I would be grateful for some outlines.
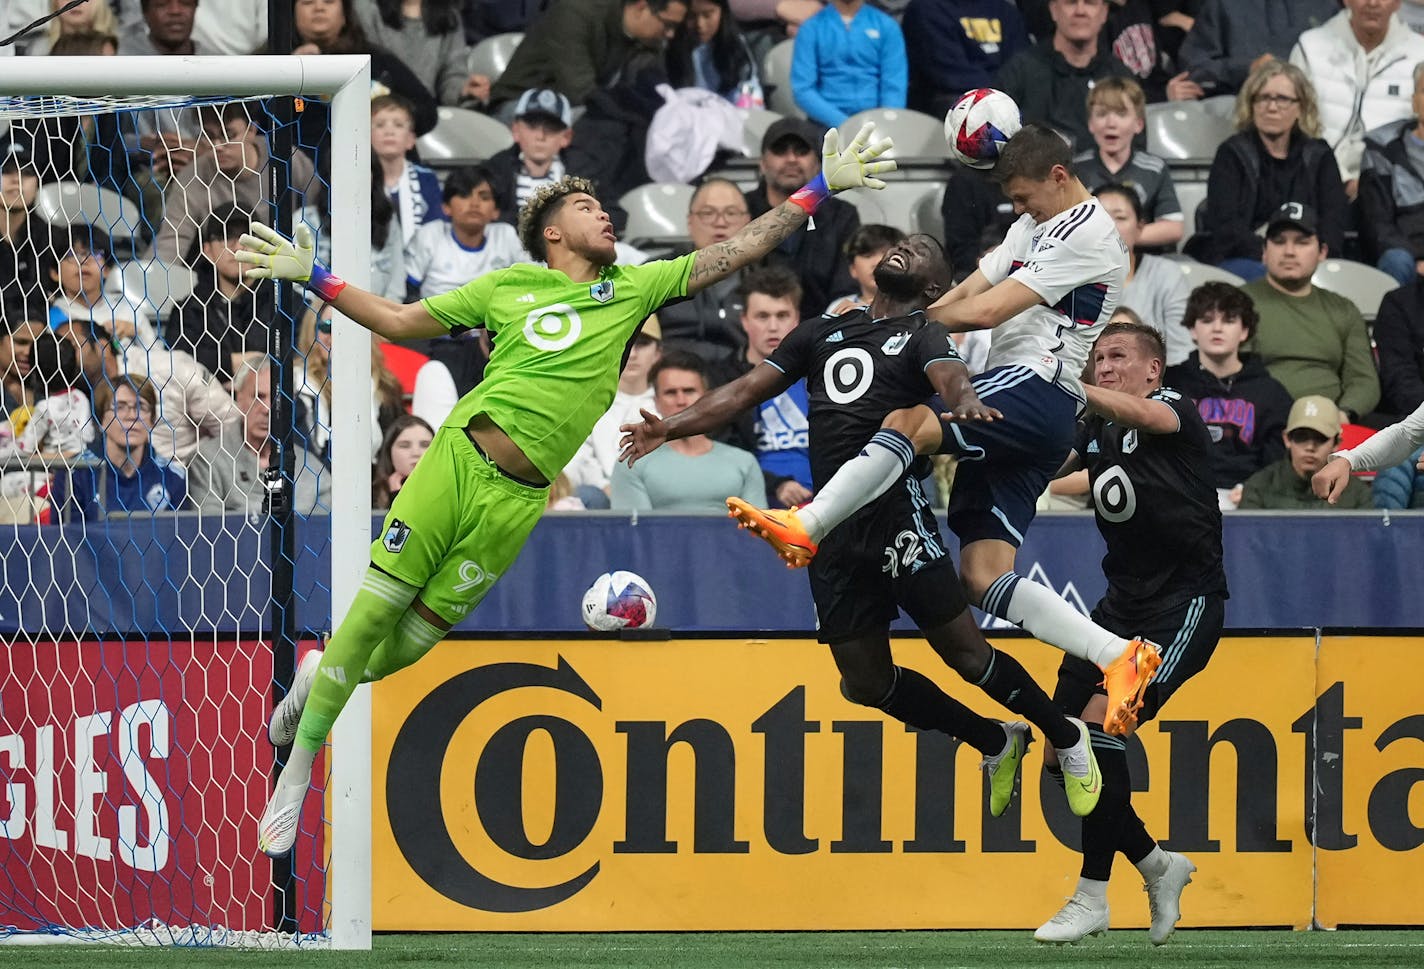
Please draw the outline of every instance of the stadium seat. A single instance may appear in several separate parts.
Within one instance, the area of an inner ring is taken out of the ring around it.
[[[483,39],[471,49],[468,55],[466,65],[468,71],[473,74],[481,74],[489,77],[492,84],[498,81],[524,37],[523,33],[513,32],[494,35]]]
[[[627,212],[628,218],[622,236],[623,240],[635,246],[667,244],[685,241],[688,237],[687,215],[694,191],[692,186],[679,183],[649,183],[630,190],[619,199],[619,205]]]
[[[1175,181],[1174,186],[1185,222],[1183,237],[1179,246],[1194,235],[1196,230],[1198,209],[1205,202],[1207,190],[1207,181]]]
[[[788,39],[773,46],[764,57],[761,66],[760,80],[764,87],[770,91],[766,106],[780,114],[805,118],[806,114],[796,103],[792,92],[790,77],[794,40]]]
[[[412,398],[418,373],[422,366],[430,360],[428,356],[410,348],[383,341],[378,346],[387,366],[400,382],[402,389],[402,395],[408,411]]]
[[[1312,278],[1313,284],[1344,297],[1353,302],[1366,320],[1372,322],[1376,317],[1384,295],[1400,285],[1391,276],[1369,265],[1344,259],[1330,258],[1320,263]]]
[[[448,164],[483,160],[514,144],[509,128],[497,120],[481,113],[463,108],[442,106],[438,110],[438,121],[434,129],[418,139],[417,148],[424,163]]]
[[[856,206],[862,224],[878,223],[891,226],[908,233],[916,230],[916,212],[923,199],[931,199],[937,215],[939,203],[945,190],[945,183],[932,181],[892,181],[882,190],[854,189],[841,193],[838,197]]]
[[[144,223],[142,211],[135,203],[113,191],[88,183],[62,181],[41,185],[37,196],[35,210],[44,221],[55,226],[66,226],[77,223],[89,223],[102,228],[110,237],[117,258],[131,256],[141,241],[136,239]]]
[[[1231,109],[1234,99],[1225,96],[1198,101],[1178,101],[1147,105],[1146,128],[1148,150],[1171,163],[1185,163],[1197,165],[1209,165],[1221,143],[1235,133]]]
[[[859,112],[846,120],[840,127],[843,145],[849,143],[865,122],[873,122],[876,126],[877,137],[891,137],[896,145],[886,156],[903,159],[916,158],[946,159],[950,157],[942,120],[916,111],[904,109],[877,108]]]
[[[145,263],[132,261],[119,264],[119,272],[111,274],[106,283],[106,291],[122,298],[155,321],[165,320],[173,306],[187,298],[194,287],[194,272],[184,266],[162,264],[155,261]]]
[[[937,187],[936,192],[923,195],[915,204],[912,214],[911,226],[913,231],[930,235],[943,244],[945,233],[942,206],[944,187],[943,183],[934,183]]]
[[[747,110],[747,117],[743,127],[744,141],[742,152],[745,157],[752,158],[759,157],[762,139],[770,126],[783,116],[771,110],[752,108]]]
[[[1186,278],[1189,287],[1194,288],[1208,282],[1216,281],[1225,282],[1235,286],[1245,285],[1245,280],[1233,273],[1215,266],[1204,264],[1185,256],[1173,255],[1168,257],[1178,265]]]

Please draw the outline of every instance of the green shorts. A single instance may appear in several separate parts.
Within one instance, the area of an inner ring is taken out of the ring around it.
[[[514,562],[548,503],[549,487],[533,487],[511,479],[479,453],[461,428],[442,427],[395,499],[370,555],[373,565],[421,591],[418,598],[435,613],[453,625],[463,620]]]

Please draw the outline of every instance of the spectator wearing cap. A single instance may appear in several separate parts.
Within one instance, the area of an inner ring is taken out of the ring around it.
[[[249,229],[250,217],[230,204],[207,216],[200,230],[201,258],[197,261],[193,291],[170,311],[163,334],[169,348],[187,353],[224,384],[230,384],[242,356],[251,351],[266,352],[269,322],[276,318],[273,287],[248,281],[234,255],[240,237]]]
[[[517,225],[518,212],[541,186],[550,184],[567,175],[587,177],[589,173],[586,155],[578,148],[572,145],[572,111],[568,98],[552,88],[534,88],[521,93],[516,103],[510,128],[515,144],[490,157],[485,163],[490,172],[500,221]]]
[[[1414,33],[1395,16],[1401,0],[1344,0],[1345,8],[1321,26],[1302,32],[1291,53],[1291,61],[1313,79],[1319,96],[1323,136],[1332,147],[1349,196],[1355,198],[1366,132],[1392,122],[1411,117],[1411,97],[1414,87],[1411,71],[1424,57],[1424,38]]]
[[[1205,210],[1200,231],[1187,242],[1186,251],[1202,262],[1219,265],[1248,280],[1259,279],[1264,272],[1260,229],[1284,203],[1294,201],[1309,205],[1317,212],[1321,241],[1337,254],[1343,248],[1348,202],[1331,146],[1320,138],[1319,114],[1313,84],[1297,66],[1278,60],[1268,60],[1253,71],[1237,96],[1234,121],[1238,132],[1219,146],[1210,169]]]
[[[911,0],[905,9],[902,25],[908,57],[910,80],[908,106],[937,117],[943,116],[962,93],[977,88],[990,87],[999,68],[1030,43],[1022,14],[1010,0]]]
[[[1020,106],[1024,122],[1041,122],[1049,125],[1069,139],[1076,150],[1082,150],[1094,144],[1088,126],[1087,96],[1096,82],[1107,77],[1132,77],[1132,72],[1102,42],[1108,14],[1107,0],[1049,0],[1049,11],[1054,23],[1053,36],[1021,51],[999,69],[993,86],[1011,95]]]
[[[402,233],[402,243],[409,243],[418,228],[426,223],[443,219],[441,182],[437,174],[431,169],[410,160],[410,154],[416,147],[415,116],[413,107],[399,95],[387,94],[373,98],[370,105],[372,155],[380,167],[384,190],[389,199]]]
[[[741,273],[735,273],[685,300],[665,306],[658,312],[667,347],[694,352],[708,362],[714,360],[738,346],[740,329],[738,322],[743,305],[739,292]],[[693,249],[698,250],[723,242],[741,230],[751,219],[748,201],[736,184],[724,178],[714,177],[703,181],[695,191],[689,203],[687,226]]]
[[[33,213],[40,186],[40,173],[48,168],[49,160],[42,143],[38,143],[32,133],[12,124],[0,138],[0,315],[7,321],[19,321],[28,317],[41,318],[46,315],[48,282],[43,275],[44,262],[55,252],[55,242],[49,225]]]
[[[1265,278],[1243,287],[1259,314],[1259,327],[1246,348],[1261,355],[1268,370],[1295,399],[1320,395],[1336,402],[1339,422],[1348,423],[1373,410],[1381,394],[1365,322],[1356,306],[1344,297],[1313,286],[1312,276],[1329,249],[1320,239],[1315,211],[1302,203],[1288,202],[1268,221],[1264,248]]]
[[[573,105],[583,105],[594,91],[618,84],[631,58],[641,50],[662,51],[686,18],[689,6],[687,0],[581,0],[555,3],[530,24],[504,72],[492,87],[491,101],[502,121],[512,121],[520,95],[530,88],[552,88],[566,95]]]
[[[832,0],[823,10],[802,24],[795,37],[790,82],[797,105],[816,121],[828,126],[839,126],[856,112],[876,108],[905,108],[907,95],[909,70],[904,38],[898,23],[886,13],[860,0]]]
[[[1308,395],[1294,400],[1283,434],[1286,455],[1252,475],[1244,484],[1240,505],[1241,510],[1326,511],[1333,506],[1314,494],[1311,487],[1311,477],[1324,467],[1341,442],[1341,424],[1338,410],[1330,397]],[[1343,510],[1368,509],[1372,507],[1370,488],[1351,478],[1333,507]]]
[[[789,266],[802,283],[801,318],[818,317],[834,297],[858,290],[850,274],[846,246],[861,221],[854,206],[841,199],[831,198],[818,208],[811,230],[794,233],[766,258],[766,264]],[[803,119],[783,117],[768,127],[761,144],[759,185],[745,197],[753,220],[779,205],[819,172],[824,128]]]
[[[407,286],[425,298],[451,291],[489,272],[531,260],[519,241],[515,228],[499,220],[491,172],[483,166],[458,168],[447,175],[443,190],[443,206],[448,222],[431,222],[421,227],[406,249]]]
[[[1363,240],[1377,267],[1392,276],[1403,286],[1410,286],[1424,268],[1424,59],[1413,68],[1413,116],[1384,125],[1366,134],[1359,189],[1360,227]]]
[[[621,447],[621,425],[640,422],[642,409],[654,410],[654,395],[650,380],[651,370],[662,356],[663,346],[659,314],[647,319],[633,339],[624,367],[620,373],[613,403],[600,419],[564,471],[586,508],[607,508],[609,484]]]

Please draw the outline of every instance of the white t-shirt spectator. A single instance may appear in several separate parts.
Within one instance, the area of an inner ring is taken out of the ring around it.
[[[531,260],[519,242],[516,230],[506,223],[494,222],[486,226],[484,242],[479,248],[468,248],[455,239],[450,223],[441,221],[424,224],[415,233],[406,249],[406,270],[409,283],[419,289],[420,297],[424,298],[448,292],[486,273]]]

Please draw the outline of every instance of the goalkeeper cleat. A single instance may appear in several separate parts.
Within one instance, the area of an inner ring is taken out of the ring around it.
[[[1185,886],[1192,881],[1191,875],[1196,871],[1196,866],[1185,856],[1175,852],[1167,851],[1168,865],[1163,874],[1146,882],[1143,889],[1148,893],[1151,918],[1149,937],[1153,945],[1164,945],[1175,931],[1175,926],[1181,916],[1180,899]]]
[[[1073,895],[1051,919],[1036,930],[1034,937],[1039,943],[1058,944],[1076,943],[1089,936],[1103,934],[1109,927],[1109,908],[1106,898],[1092,896],[1080,891]]]
[[[278,780],[273,793],[265,808],[259,824],[258,839],[259,849],[266,855],[273,858],[284,857],[291,852],[297,835],[303,803],[309,787],[309,777],[293,783],[284,783],[288,772],[284,770]]]
[[[801,568],[807,566],[817,551],[817,545],[810,537],[794,509],[784,511],[759,509],[739,497],[729,497],[726,501],[730,516],[738,521],[740,527],[747,529],[773,546],[790,568]]]
[[[1106,690],[1108,707],[1103,726],[1108,734],[1124,736],[1130,734],[1138,724],[1137,713],[1141,709],[1146,690],[1161,663],[1161,657],[1157,645],[1147,640],[1138,638],[1131,641],[1121,657],[1104,669],[1104,679],[1101,684]]]
[[[1080,730],[1080,743],[1058,753],[1065,792],[1072,814],[1085,818],[1097,805],[1102,789],[1102,777],[1090,741],[1088,727],[1081,721],[1072,717],[1066,718]]]
[[[302,712],[310,694],[323,653],[321,649],[311,649],[304,655],[298,666],[288,693],[275,708],[269,722],[269,739],[273,746],[280,748],[290,746],[295,739]]]
[[[1016,721],[1002,724],[1007,740],[1004,750],[995,756],[982,759],[980,767],[987,772],[990,783],[990,812],[993,817],[1002,816],[1012,799],[1019,781],[1023,757],[1032,742],[1032,734],[1028,724]]]

